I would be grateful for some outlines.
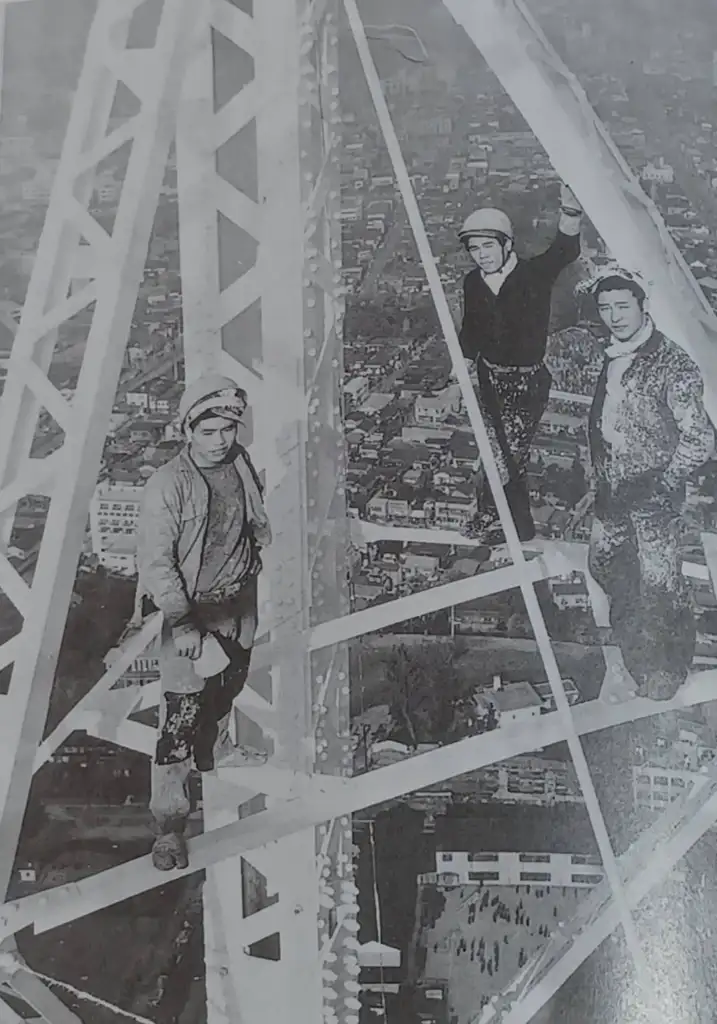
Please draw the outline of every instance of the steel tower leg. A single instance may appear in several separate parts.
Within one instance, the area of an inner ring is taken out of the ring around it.
[[[320,534],[330,517],[343,521],[344,511],[336,506],[341,467],[338,385],[341,365],[334,294],[339,281],[338,200],[336,38],[334,3],[313,6],[292,0],[273,0],[255,8],[252,17],[223,0],[203,6],[207,19],[200,51],[188,71],[178,122],[177,155],[186,372],[190,378],[210,368],[224,369],[249,391],[253,454],[266,480],[267,505],[276,536],[261,581],[262,628],[292,652],[272,664],[270,674],[254,673],[241,700],[240,735],[251,720],[273,744],[272,764],[305,774],[314,773],[317,755],[311,693],[323,688],[322,705],[331,700],[333,717],[325,729],[331,748],[321,769],[342,770],[337,730],[347,731],[347,712],[336,718],[336,707],[347,708],[345,655],[320,652],[310,657],[306,630],[322,606],[325,619],[346,611],[337,596],[345,586],[343,567]],[[208,1012],[211,1020],[266,1018],[315,1024],[322,1014],[322,978],[318,969],[320,894],[316,828],[308,828],[274,845],[225,861],[208,871],[205,893]],[[217,828],[250,813],[257,805],[244,773],[235,773],[242,788],[227,788],[232,772],[219,772],[225,779],[204,781],[205,828]],[[325,853],[330,884],[347,872],[331,842]],[[271,796],[260,797],[258,806],[272,806]]]
[[[276,785],[279,774],[242,774],[243,787],[229,790],[230,775],[206,786],[208,833],[191,845],[195,864],[211,868],[207,892],[208,984],[212,1019],[259,1016],[283,1021],[355,1021],[355,905],[350,873],[348,818],[315,829],[317,823],[420,785],[420,778],[437,780],[504,754],[487,737],[355,780],[349,786],[301,798],[301,779],[318,767],[327,774],[348,768],[346,654],[337,644],[395,619],[397,609],[346,618],[341,441],[337,394],[341,361],[338,346],[337,229],[335,11],[331,3],[279,0],[257,6],[252,17],[227,0],[214,0],[209,11],[214,29],[254,60],[232,63],[233,96],[216,111],[207,78],[212,71],[220,88],[218,53],[209,51],[206,8],[194,0],[200,48],[189,68],[179,119],[177,146],[187,371],[191,377],[214,365],[228,369],[247,387],[254,410],[254,452],[266,475],[269,509],[279,535],[267,563],[263,616],[270,633],[270,676],[257,670],[241,701],[240,731],[251,720],[274,744],[274,769],[291,768],[288,789]],[[23,611],[41,582],[38,623],[23,639],[31,654],[18,656],[15,676],[29,683],[5,702],[22,717],[3,716],[13,754],[20,745],[29,778],[46,708],[53,658],[60,634],[47,628],[51,594],[56,607],[66,608],[73,579],[68,564],[82,537],[76,518],[95,480],[83,467],[98,460],[102,405],[111,402],[107,350],[127,333],[131,315],[129,277],[134,295],[141,270],[138,236],[151,218],[163,167],[158,151],[171,137],[159,112],[179,90],[179,72],[157,42],[149,64],[126,64],[121,74],[139,95],[144,81],[157,88],[156,107],[145,100],[131,168],[114,235],[134,212],[138,226],[121,236],[126,279],[106,269],[103,235],[72,202],[89,200],[83,177],[64,160],[16,347],[0,433],[1,509],[12,509],[23,493],[36,493],[58,464],[27,461],[39,402],[43,402],[79,447],[63,451],[62,487],[53,498],[54,535],[69,538],[69,553],[44,550],[31,596],[6,562],[0,563],[0,583]],[[31,922],[44,929],[160,883],[141,860],[43,897],[4,908],[6,930]],[[93,300],[106,334],[92,332],[79,386],[89,405],[65,407],[45,378],[55,343],[48,331]],[[95,118],[105,124],[115,87],[100,88],[101,65],[94,78],[83,78],[65,152],[84,155],[83,171],[94,165],[83,142]],[[488,591],[540,579],[547,570],[530,562],[480,584]],[[556,741],[594,728],[577,711],[571,724],[558,714],[542,727]],[[246,946],[278,935],[279,960],[247,955]],[[555,165],[574,184],[599,227],[596,195],[559,165]],[[164,25],[187,26],[187,9],[172,23],[181,4],[166,0]],[[240,872],[254,884],[254,900],[232,899]],[[12,823],[27,790],[14,781],[9,791]],[[454,604],[460,586],[452,583],[426,600]],[[83,231],[93,250],[62,261]],[[98,159],[113,148],[100,126],[93,137]],[[118,69],[98,40],[98,17],[89,49]],[[267,811],[252,816],[251,793],[265,794]],[[126,729],[121,735],[145,750],[142,729]],[[678,831],[681,843],[694,834],[695,818]],[[491,3],[492,16],[523,9]],[[523,751],[529,738],[516,732],[510,741]],[[72,280],[91,282],[67,298]],[[605,724],[619,719],[620,711],[606,709]],[[120,704],[104,692],[100,707]],[[401,606],[405,618],[414,606],[408,598]],[[5,650],[6,664],[20,646]],[[320,955],[325,977],[315,970]],[[228,870],[213,866],[225,857]],[[445,0],[456,11],[460,0]]]
[[[0,756],[0,881],[7,890],[37,749],[43,732],[55,667],[85,531],[87,511],[100,464],[100,458],[149,243],[152,222],[174,128],[176,100],[195,15],[193,0],[166,0],[153,49],[126,50],[127,31],[137,3],[131,0],[120,9],[110,0],[102,1],[90,34],[87,54],[22,317],[12,352],[0,416],[0,505],[9,512],[23,495],[37,493],[38,478],[52,484],[50,506],[32,587],[0,556],[0,584],[25,618],[20,644],[13,645],[14,667],[8,695],[3,698],[3,741]],[[65,401],[48,378],[58,324],[94,303],[94,312],[73,401]],[[96,164],[128,140],[133,145],[112,235],[106,232],[88,212]],[[64,431],[65,443],[59,451],[39,466],[29,456],[39,411],[44,405]],[[129,123],[107,136],[107,127],[118,80],[124,81],[140,100],[142,109]],[[74,293],[70,285],[78,278],[90,282]]]

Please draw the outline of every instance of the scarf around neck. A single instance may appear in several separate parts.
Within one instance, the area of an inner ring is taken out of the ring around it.
[[[487,274],[481,271],[481,276],[494,295],[497,295],[506,279],[515,268],[518,262],[516,254],[512,252],[507,261],[500,270]]]
[[[606,356],[610,359],[618,358],[632,354],[646,342],[651,336],[654,330],[654,324],[650,316],[646,314],[644,322],[633,337],[628,342],[623,342],[611,335],[611,342],[605,351]]]

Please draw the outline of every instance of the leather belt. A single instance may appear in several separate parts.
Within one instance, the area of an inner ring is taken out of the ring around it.
[[[233,584],[214,591],[208,594],[201,594],[196,597],[196,602],[200,605],[217,605],[229,601],[243,591],[254,576],[247,576],[239,583]]]
[[[518,372],[521,373],[534,373],[541,369],[542,363],[535,364],[528,366],[510,366],[494,364],[481,357],[481,362],[492,371],[499,374],[506,374]]]

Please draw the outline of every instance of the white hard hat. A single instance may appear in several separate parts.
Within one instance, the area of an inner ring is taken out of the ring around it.
[[[603,283],[615,279],[636,286],[646,297],[648,290],[648,283],[639,272],[632,271],[614,262],[610,262],[595,269],[594,273],[586,279],[578,283],[575,289],[576,294],[594,295]]]
[[[490,208],[484,208],[469,215],[465,221],[459,233],[459,239],[465,243],[470,237],[483,235],[493,237],[499,235],[513,240],[514,234],[513,226],[509,217],[501,210]]]

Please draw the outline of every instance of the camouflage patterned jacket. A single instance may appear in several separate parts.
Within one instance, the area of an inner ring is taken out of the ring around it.
[[[703,403],[703,381],[698,367],[683,350],[655,329],[647,341],[637,350],[622,377],[620,399],[612,406],[616,418],[611,424],[612,442],[606,439],[602,423],[610,359],[606,358],[598,383],[590,414],[589,440],[596,495],[596,511],[615,502],[632,506],[657,495],[670,495],[684,500],[684,488],[688,477],[715,453],[715,433]]]

